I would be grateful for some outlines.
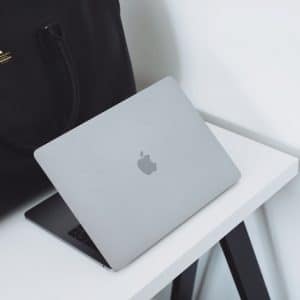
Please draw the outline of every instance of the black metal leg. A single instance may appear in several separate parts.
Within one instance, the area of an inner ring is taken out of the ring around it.
[[[245,225],[244,223],[241,223],[220,241],[221,246],[225,256],[238,291],[241,298],[241,300],[270,300],[270,299],[261,271]],[[171,300],[191,300],[192,298],[194,287],[197,268],[197,262],[196,262],[188,268],[173,281],[172,293]]]
[[[171,300],[191,300],[193,295],[195,280],[197,268],[197,261],[196,261],[182,273],[173,281],[173,285],[172,289]]]
[[[243,222],[234,229],[225,237],[220,241],[221,245],[239,294],[242,300],[269,300],[270,298],[253,248],[244,222]]]

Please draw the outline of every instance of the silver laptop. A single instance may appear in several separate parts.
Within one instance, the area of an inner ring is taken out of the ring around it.
[[[129,264],[232,185],[239,179],[240,173],[228,155],[216,139],[175,80],[168,77],[149,87],[92,119],[43,146],[34,152],[36,159],[62,197],[41,204],[27,212],[26,216],[87,253],[97,258],[96,251],[101,257],[103,263],[114,270],[119,270]],[[87,249],[89,244],[96,252],[92,255]]]

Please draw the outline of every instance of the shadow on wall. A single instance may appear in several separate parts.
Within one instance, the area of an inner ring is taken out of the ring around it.
[[[180,59],[178,53],[178,49],[174,32],[167,5],[165,1],[151,1],[129,0],[121,2],[123,22],[126,24],[125,29],[130,52],[132,59],[138,89],[142,89],[153,83],[159,79],[171,74],[180,81]]]
[[[166,0],[143,1],[139,0],[120,0],[123,22],[138,89],[142,89],[168,75],[172,75],[180,82],[182,87],[197,109],[205,112],[209,111],[210,115],[204,114],[207,120],[230,129],[236,129],[223,121],[230,119],[230,109],[223,109],[225,104],[228,107],[240,112],[241,119],[249,115],[265,130],[271,130],[268,125],[259,114],[252,99],[256,94],[255,87],[246,87],[241,86],[240,78],[214,51],[208,34],[206,17],[192,13],[196,8],[196,3],[188,5],[188,10],[180,13],[187,6],[183,3],[178,3],[178,7],[174,8],[174,2]],[[212,117],[211,112],[215,112],[218,118]],[[190,16],[188,21],[186,15]]]

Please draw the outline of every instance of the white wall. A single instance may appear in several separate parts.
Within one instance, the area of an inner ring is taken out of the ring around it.
[[[300,112],[300,2],[295,0],[186,0],[121,0],[124,23],[139,89],[169,74],[177,78],[197,108],[207,113],[206,117],[212,121],[293,154],[300,156],[300,121],[298,116]],[[264,274],[273,299],[300,299],[298,288],[300,263],[300,236],[297,231],[300,226],[300,176],[290,185],[268,202],[266,206],[248,219],[247,224]],[[217,280],[221,296],[230,284],[230,276],[226,275],[226,265],[220,262],[215,269],[216,258],[206,273],[199,295],[204,299],[212,299],[216,296],[212,280]],[[231,299],[235,299],[234,290],[230,288]]]

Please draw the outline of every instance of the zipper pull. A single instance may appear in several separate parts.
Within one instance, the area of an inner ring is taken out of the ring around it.
[[[63,32],[61,26],[57,23],[51,23],[53,24],[48,24],[44,26],[43,27],[44,32],[48,34],[52,37],[56,39],[63,39]]]
[[[60,50],[61,47],[64,42],[64,36],[63,31],[60,25],[56,23],[49,23],[51,24],[44,25],[39,28],[37,35],[39,43],[41,48],[44,61],[48,63],[53,63],[51,62],[57,61],[57,59],[61,57]]]

